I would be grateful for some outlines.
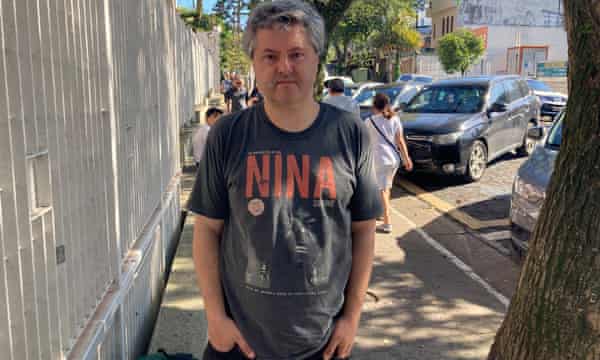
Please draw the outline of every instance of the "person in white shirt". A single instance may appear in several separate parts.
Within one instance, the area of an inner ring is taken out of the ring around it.
[[[218,108],[212,107],[207,110],[205,114],[206,123],[199,127],[194,135],[193,140],[193,154],[195,161],[197,167],[199,163],[203,154],[207,139],[211,126],[213,126],[221,115],[224,114],[222,110]]]
[[[360,108],[357,102],[352,99],[351,97],[344,95],[345,86],[342,79],[336,78],[327,81],[328,95],[323,101],[323,102],[337,107],[345,111],[351,112],[359,116],[360,116]]]
[[[373,115],[366,119],[366,124],[371,137],[374,155],[375,171],[378,185],[381,192],[382,201],[384,210],[383,215],[383,224],[377,227],[377,231],[387,233],[392,233],[392,226],[390,222],[390,196],[394,175],[401,164],[407,171],[411,171],[413,167],[412,161],[408,153],[407,146],[403,134],[403,128],[399,118],[396,113],[392,111],[389,97],[382,93],[377,93],[374,99],[372,111]]]

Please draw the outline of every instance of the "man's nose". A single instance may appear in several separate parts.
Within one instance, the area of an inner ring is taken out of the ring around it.
[[[277,71],[280,73],[285,73],[283,74],[290,73],[292,69],[292,65],[290,60],[285,56],[283,56],[279,62],[277,64]]]

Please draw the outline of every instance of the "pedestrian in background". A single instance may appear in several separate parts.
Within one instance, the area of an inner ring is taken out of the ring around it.
[[[374,98],[372,110],[372,115],[367,120],[367,126],[370,132],[374,151],[376,177],[383,205],[383,223],[377,227],[378,231],[386,233],[392,233],[392,226],[390,220],[390,200],[391,190],[395,173],[402,164],[407,172],[412,170],[413,164],[408,152],[405,140],[404,140],[402,123],[396,113],[391,108],[389,96],[379,92]]]
[[[232,84],[230,74],[229,72],[226,72],[225,71],[223,81],[222,79],[221,91],[223,94],[227,93],[231,87]]]
[[[330,104],[339,108],[345,111],[348,111],[360,116],[360,108],[357,102],[352,99],[351,97],[344,95],[345,86],[343,80],[338,78],[334,78],[327,81],[328,96],[326,96],[323,102]]]
[[[349,358],[352,349],[371,272],[374,248],[375,218],[381,214],[381,204],[375,178],[372,152],[368,130],[357,116],[330,105],[316,102],[313,95],[320,55],[325,51],[324,21],[317,11],[305,2],[297,0],[281,0],[259,4],[249,15],[242,45],[252,61],[258,87],[265,98],[262,103],[226,116],[211,129],[188,207],[196,215],[193,245],[193,259],[205,306],[208,326],[208,343],[202,360],[226,359],[321,360]]]
[[[225,93],[226,111],[229,113],[240,111],[247,107],[248,93],[244,87],[243,80],[238,76],[240,75],[235,75],[232,81],[232,87]]]
[[[251,93],[247,102],[247,106],[252,106],[262,102],[264,99],[263,95],[260,92],[257,86],[254,86],[254,87]]]
[[[223,113],[221,109],[213,107],[207,110],[205,114],[206,123],[199,127],[194,135],[192,142],[194,159],[197,167],[203,154],[209,132],[211,128],[216,122]]]

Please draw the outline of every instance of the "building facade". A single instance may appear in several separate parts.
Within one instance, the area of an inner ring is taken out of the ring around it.
[[[564,9],[562,5],[562,0],[505,0],[501,1],[493,0],[432,0],[427,12],[432,19],[432,47],[436,48],[439,40],[443,36],[459,28],[468,28],[484,38],[486,43],[486,52],[481,64],[473,71],[490,74],[516,72],[528,76],[535,76],[535,63],[543,60],[560,61],[566,60],[568,51],[566,31],[564,29]],[[516,53],[536,54],[535,56],[516,59],[509,58],[509,49],[517,47],[532,48],[546,47],[547,51],[521,51]],[[509,66],[515,62],[516,66]]]

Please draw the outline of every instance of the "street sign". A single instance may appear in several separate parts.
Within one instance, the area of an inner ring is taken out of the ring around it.
[[[545,62],[541,62],[537,64],[537,69],[536,73],[537,77],[567,77],[567,71],[568,61],[545,61]]]

